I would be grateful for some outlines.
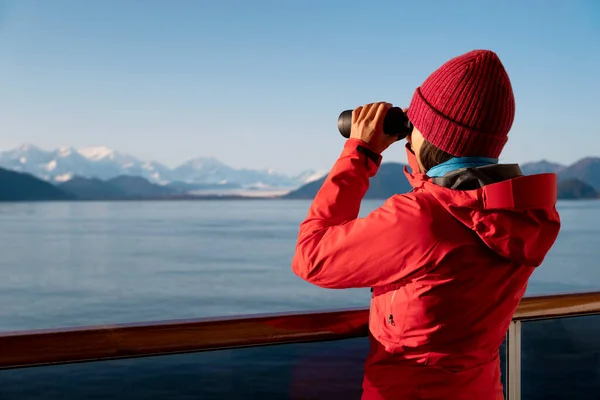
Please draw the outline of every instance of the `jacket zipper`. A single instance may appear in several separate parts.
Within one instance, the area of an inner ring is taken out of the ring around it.
[[[390,312],[388,318],[388,324],[394,326],[395,326],[395,324],[393,314],[393,303],[397,289],[393,292],[391,299],[390,306]]]

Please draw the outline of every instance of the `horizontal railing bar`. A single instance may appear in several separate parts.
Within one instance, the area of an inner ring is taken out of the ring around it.
[[[316,342],[367,336],[368,309],[346,309],[342,310],[304,313],[266,314],[225,318],[211,318],[144,323],[90,326],[81,328],[11,332],[0,334],[0,369],[53,364],[185,353],[291,343]]]
[[[270,345],[337,340],[367,336],[368,330],[368,308],[255,315],[127,324],[122,324],[0,333],[0,369],[90,361],[196,352]],[[596,314],[600,314],[600,292],[529,297],[523,298],[513,318],[518,321]]]
[[[550,295],[526,297],[520,303],[513,317],[513,320],[522,321],[526,321],[567,317],[572,317],[597,314],[600,314],[600,292],[585,292],[581,293],[569,293]]]

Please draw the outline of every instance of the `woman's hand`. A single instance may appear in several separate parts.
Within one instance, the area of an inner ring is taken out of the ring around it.
[[[397,141],[399,137],[393,136],[385,135],[383,131],[383,123],[386,114],[393,104],[382,102],[372,103],[361,106],[352,111],[352,121],[350,138],[360,139],[366,143],[370,149],[380,154],[393,143]]]

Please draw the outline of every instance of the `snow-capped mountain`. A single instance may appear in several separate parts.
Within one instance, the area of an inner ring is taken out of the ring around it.
[[[109,179],[121,175],[128,175],[141,176],[155,183],[163,183],[168,182],[168,178],[161,175],[168,175],[169,169],[161,164],[140,161],[131,156],[122,154],[104,147],[93,147],[78,149],[71,147],[64,147],[51,151],[45,151],[32,145],[24,145],[15,149],[0,153],[0,166],[5,168],[23,172],[27,172],[45,180],[59,182],[67,181],[75,176],[104,179]]]
[[[175,182],[195,184],[232,184],[250,188],[285,187],[297,187],[305,183],[322,177],[325,172],[307,171],[297,176],[289,176],[268,170],[234,169],[211,157],[203,157],[192,159],[173,169],[157,162],[140,160],[132,156],[104,147],[89,147],[76,149],[72,147],[64,147],[51,151],[46,151],[30,144],[0,153],[0,167],[32,174],[42,179],[54,182],[65,182],[76,176],[106,180],[123,175],[140,176],[154,183],[165,184]]]
[[[235,183],[258,188],[267,187],[295,187],[305,183],[304,176],[310,177],[316,172],[312,171],[306,172],[298,176],[292,177],[269,170],[235,169],[228,166],[213,157],[202,157],[190,160],[173,170],[174,177],[178,180],[190,183],[205,183],[216,184]]]
[[[303,182],[306,184],[320,179],[328,173],[328,171],[324,170],[315,171],[311,170],[310,171],[306,171],[296,176],[296,179]]]

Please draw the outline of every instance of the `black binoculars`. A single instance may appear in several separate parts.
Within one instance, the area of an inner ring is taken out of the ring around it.
[[[398,140],[403,139],[412,132],[413,126],[406,115],[400,107],[392,107],[387,112],[384,119],[383,128],[383,132],[387,135],[394,136],[398,136]],[[349,138],[351,132],[352,118],[352,114],[353,110],[345,110],[340,115],[338,119],[338,130],[345,138]]]

